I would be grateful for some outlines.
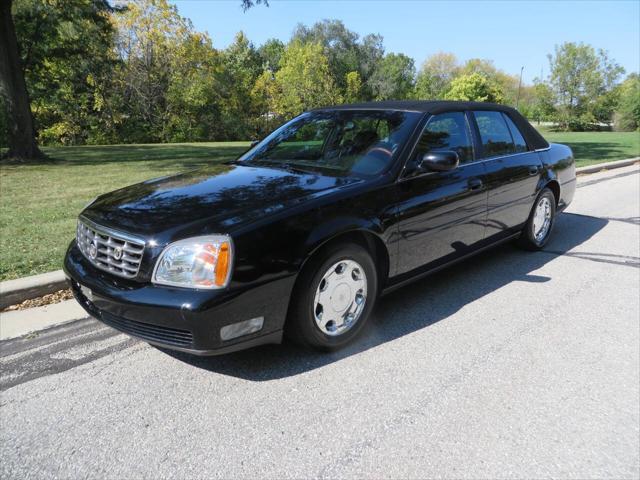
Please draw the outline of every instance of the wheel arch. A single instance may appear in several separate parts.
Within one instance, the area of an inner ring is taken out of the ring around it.
[[[333,233],[314,245],[307,253],[305,259],[300,267],[298,274],[306,268],[311,260],[324,251],[328,247],[337,243],[355,243],[366,249],[372,257],[377,269],[378,277],[380,285],[384,285],[389,275],[390,263],[390,255],[386,244],[380,235],[370,229],[361,227],[357,228],[353,228]]]
[[[559,182],[555,179],[551,179],[543,185],[541,190],[544,188],[549,188],[552,192],[553,193],[555,198],[556,207],[557,209],[560,199],[560,186]]]

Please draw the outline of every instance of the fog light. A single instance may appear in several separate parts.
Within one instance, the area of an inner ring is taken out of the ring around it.
[[[223,341],[229,340],[256,332],[262,329],[264,321],[264,317],[258,317],[252,319],[236,323],[222,327],[220,331],[220,336]]]

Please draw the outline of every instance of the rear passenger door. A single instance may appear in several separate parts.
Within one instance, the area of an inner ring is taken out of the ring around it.
[[[524,138],[508,115],[498,111],[474,111],[473,116],[480,145],[479,149],[485,165],[488,194],[488,209],[486,238],[506,236],[519,228],[527,219],[534,202],[542,171],[542,166],[538,153],[529,148]]]

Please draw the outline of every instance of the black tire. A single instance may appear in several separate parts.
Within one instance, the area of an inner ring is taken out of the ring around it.
[[[343,347],[353,340],[363,329],[374,307],[378,292],[378,279],[377,270],[370,254],[366,249],[356,243],[337,243],[325,248],[309,261],[299,276],[294,289],[285,327],[285,332],[288,338],[304,346],[323,351],[332,351]],[[353,325],[343,333],[330,336],[322,331],[315,320],[315,296],[320,283],[330,267],[343,260],[352,260],[362,267],[366,276],[366,297],[360,314]]]
[[[527,250],[536,251],[541,249],[545,246],[549,239],[555,223],[556,211],[556,200],[552,191],[545,187],[538,196],[533,206],[528,219],[517,242],[519,246]],[[550,214],[550,223],[546,232],[543,237],[536,238],[534,227],[534,221],[538,206],[543,202],[548,202]]]

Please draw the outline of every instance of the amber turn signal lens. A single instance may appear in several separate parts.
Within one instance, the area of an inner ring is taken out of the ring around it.
[[[224,286],[226,282],[229,271],[230,259],[230,248],[228,242],[225,242],[220,245],[219,249],[217,262],[215,270],[215,284],[220,287]]]

